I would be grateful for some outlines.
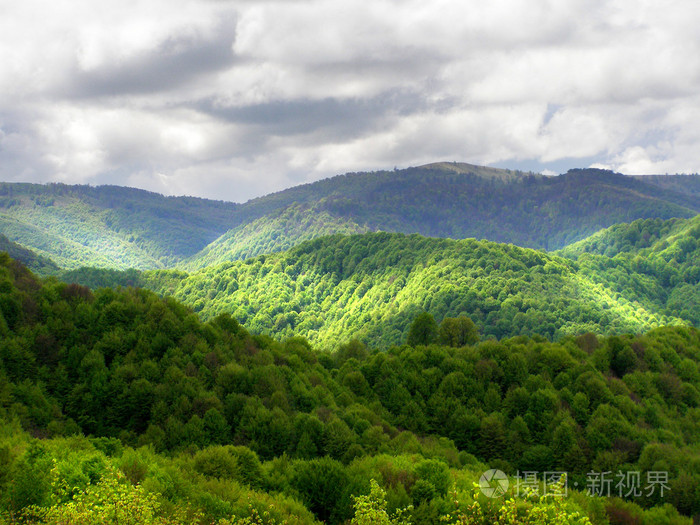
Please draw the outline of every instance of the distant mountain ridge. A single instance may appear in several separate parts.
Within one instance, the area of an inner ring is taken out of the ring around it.
[[[441,162],[399,170],[346,174],[295,187],[239,204],[188,197],[168,197],[141,190],[111,186],[82,186],[0,183],[0,234],[64,268],[87,266],[121,269],[196,268],[288,249],[306,240],[337,233],[343,234],[382,231],[456,239],[475,238],[546,250],[559,249],[614,224],[649,218],[689,218],[700,212],[700,176],[632,177],[596,169],[571,170],[559,177],[450,162]]]
[[[97,186],[53,184],[0,183],[0,233],[42,256],[48,257],[64,268],[91,266],[125,269],[131,267],[144,269],[168,267],[200,250],[228,230],[229,216],[239,205],[232,203],[189,197],[169,197],[142,190],[117,186]]]
[[[685,184],[658,185],[663,179],[632,177],[598,169],[572,170],[561,176],[550,176],[454,163],[438,163],[402,170],[341,175],[256,199],[242,205],[236,214],[245,224],[259,220],[259,227],[246,233],[227,234],[184,263],[182,267],[192,269],[229,260],[236,260],[284,249],[310,237],[304,222],[309,220],[299,213],[286,222],[283,232],[264,225],[277,214],[292,207],[305,206],[309,213],[329,214],[335,223],[350,231],[386,231],[456,239],[471,238],[484,239],[540,249],[559,249],[613,224],[643,218],[691,217],[700,212],[700,195],[691,189],[684,191]],[[699,176],[669,176],[692,182],[700,180]],[[274,234],[277,243],[262,242]],[[329,233],[325,230],[310,236],[314,238]]]

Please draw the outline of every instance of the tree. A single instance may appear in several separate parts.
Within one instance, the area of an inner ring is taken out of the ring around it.
[[[370,482],[371,486],[369,495],[361,495],[354,498],[354,507],[355,513],[350,525],[406,525],[409,523],[404,521],[401,516],[407,509],[398,512],[396,516],[390,516],[387,511],[386,493],[373,478]]]
[[[478,342],[479,338],[478,330],[476,326],[470,318],[466,316],[460,316],[455,318],[446,317],[440,324],[438,332],[438,342],[441,344],[454,347],[460,347]]]
[[[424,312],[415,317],[410,327],[407,340],[407,344],[411,346],[427,345],[436,341],[437,337],[437,324],[431,313]]]
[[[332,517],[338,517],[345,518],[343,504],[347,496],[346,492],[349,479],[343,465],[339,462],[328,457],[307,461],[301,461],[297,464],[290,483],[298,493],[305,504],[320,520],[327,521]]]
[[[211,407],[205,414],[203,420],[204,430],[206,434],[206,442],[213,444],[224,444],[230,440],[231,430],[224,417],[217,409]]]

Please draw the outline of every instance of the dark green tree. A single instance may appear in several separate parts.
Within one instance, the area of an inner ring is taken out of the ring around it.
[[[308,508],[321,520],[327,522],[333,517],[335,520],[347,518],[350,512],[350,500],[346,492],[349,479],[342,463],[327,457],[306,461],[297,462],[291,481],[292,485]]]
[[[441,322],[438,331],[438,343],[453,347],[461,347],[467,345],[475,344],[479,339],[478,329],[471,319],[466,316],[460,316],[455,318],[447,317]]]
[[[407,344],[411,346],[427,345],[436,341],[438,328],[434,317],[429,312],[423,312],[414,319],[410,327],[407,339]]]

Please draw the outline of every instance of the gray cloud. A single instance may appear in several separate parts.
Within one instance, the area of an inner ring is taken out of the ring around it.
[[[71,74],[66,91],[66,95],[75,99],[156,93],[175,90],[194,81],[201,76],[213,73],[232,66],[235,62],[232,47],[235,37],[235,20],[231,19],[215,28],[211,34],[201,35],[171,35],[153,48],[124,60],[100,64],[97,68],[86,70],[75,69]]]
[[[257,132],[274,136],[290,136],[314,133],[323,133],[326,138],[338,139],[356,137],[379,127],[388,119],[407,115],[426,110],[426,100],[418,93],[403,92],[396,90],[372,97],[347,99],[329,98],[315,100],[305,98],[290,100],[274,100],[262,103],[239,106],[224,106],[217,104],[215,100],[202,101],[197,106],[198,110],[231,123],[255,127]]]
[[[366,2],[341,0],[247,1],[182,0],[174,10],[167,0],[150,0],[132,5],[116,2],[28,0],[10,5],[0,23],[0,179],[128,184],[170,194],[190,194],[239,200],[342,172],[414,165],[443,159],[557,171],[590,164],[635,173],[698,171],[697,151],[700,147],[700,53],[700,4],[687,0],[674,0],[672,5],[626,0],[495,0],[488,2],[381,0]]]

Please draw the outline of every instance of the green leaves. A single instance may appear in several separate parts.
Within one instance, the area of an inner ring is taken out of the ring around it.
[[[411,346],[427,345],[436,341],[438,328],[434,318],[430,313],[423,312],[414,319],[410,326],[406,343]]]

